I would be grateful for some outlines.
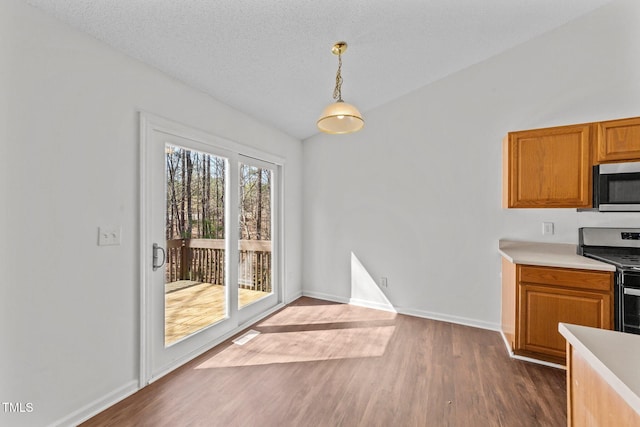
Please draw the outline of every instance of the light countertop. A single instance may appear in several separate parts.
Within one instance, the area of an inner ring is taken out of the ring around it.
[[[569,324],[559,323],[558,330],[580,355],[636,412],[640,415],[640,371],[638,367],[640,351],[640,335],[619,332]]]
[[[608,271],[615,271],[615,266],[602,262],[581,256],[577,254],[577,245],[573,244],[559,243],[546,243],[499,240],[499,251],[502,256],[514,264],[534,265],[541,266]]]

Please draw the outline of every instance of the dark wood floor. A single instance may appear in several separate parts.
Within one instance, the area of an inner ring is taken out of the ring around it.
[[[453,324],[306,298],[300,299],[251,328],[262,333],[242,346],[226,342],[86,422],[83,426],[463,426],[566,426],[565,371],[508,358],[501,335],[495,332]]]

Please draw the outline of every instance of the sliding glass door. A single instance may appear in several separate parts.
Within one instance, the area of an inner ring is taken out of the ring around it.
[[[242,155],[237,145],[157,118],[153,120],[143,120],[141,208],[142,238],[142,308],[141,382],[147,383],[215,344],[245,323],[268,312],[280,303],[278,206],[280,165]]]
[[[165,331],[165,346],[171,345],[191,335],[228,317],[228,293],[226,289],[225,260],[226,236],[226,204],[228,159],[212,153],[166,144],[165,191],[165,224],[166,242],[164,327]]]
[[[245,321],[255,316],[267,307],[273,306],[279,299],[277,281],[279,270],[278,232],[279,204],[279,168],[274,164],[240,155],[238,167],[238,245],[238,287],[240,318]]]

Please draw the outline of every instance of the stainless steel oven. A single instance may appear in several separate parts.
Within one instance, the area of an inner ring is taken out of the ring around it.
[[[579,237],[578,254],[614,265],[616,268],[614,288],[614,326],[615,330],[636,334],[640,334],[640,228],[579,228]]]
[[[620,311],[620,330],[636,334],[640,334],[640,271],[624,271],[620,273],[621,275],[621,283],[620,287],[621,293],[619,302],[621,306]]]

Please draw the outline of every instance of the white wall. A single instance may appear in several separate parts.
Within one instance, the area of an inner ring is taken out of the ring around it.
[[[88,405],[130,388],[137,381],[139,356],[139,238],[139,170],[138,111],[144,110],[276,155],[286,159],[286,293],[289,299],[301,294],[301,142],[264,125],[76,31],[18,0],[0,1],[0,163],[0,217],[2,228],[0,287],[0,402],[32,402],[33,413],[7,414],[0,405],[0,425],[46,425],[65,420],[76,411],[81,415]],[[110,247],[97,247],[98,225],[122,225],[122,245]]]
[[[352,297],[350,261],[353,252],[375,280],[388,276],[387,299],[401,312],[456,321],[498,329],[500,312],[500,259],[497,251],[499,238],[524,240],[577,243],[577,229],[581,226],[640,226],[640,213],[578,213],[572,209],[508,210],[501,209],[501,139],[510,131],[636,116],[640,116],[640,2],[632,0],[620,0],[560,28],[365,114],[366,125],[362,132],[345,136],[319,135],[304,141],[304,222],[303,265],[305,294],[346,301]],[[541,234],[542,221],[555,222],[556,234],[548,237]]]

